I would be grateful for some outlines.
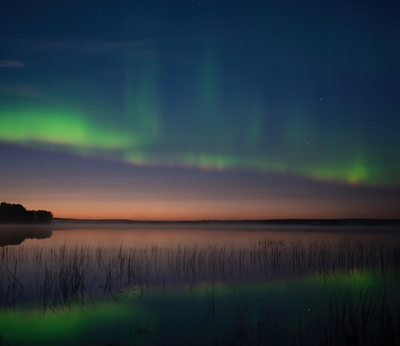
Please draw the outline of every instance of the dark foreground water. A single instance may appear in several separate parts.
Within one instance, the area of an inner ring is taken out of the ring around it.
[[[279,227],[243,224],[173,225],[77,225],[56,224],[41,228],[0,226],[0,345],[308,345],[400,345],[400,234],[395,227],[331,227],[305,226]]]

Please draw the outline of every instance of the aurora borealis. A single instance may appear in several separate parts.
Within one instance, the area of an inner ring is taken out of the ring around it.
[[[141,2],[123,1],[116,4],[102,0],[88,3],[42,1],[39,5],[30,1],[6,1],[0,14],[0,192],[4,201],[22,203],[32,209],[43,208],[51,210],[59,217],[174,219],[329,217],[398,217],[400,201],[400,63],[400,29],[397,18],[400,11],[396,3],[373,1],[363,4],[352,1],[338,1],[334,3],[285,1],[281,2],[147,1]]]

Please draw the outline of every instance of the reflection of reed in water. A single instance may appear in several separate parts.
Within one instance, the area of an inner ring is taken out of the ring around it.
[[[377,294],[373,294],[364,287],[360,286],[358,292],[352,293],[348,290],[340,290],[327,294],[328,306],[326,313],[326,318],[316,315],[313,319],[298,313],[297,328],[297,333],[290,333],[290,326],[284,316],[275,319],[272,324],[270,313],[263,319],[259,316],[254,320],[254,312],[258,307],[246,305],[242,302],[237,311],[235,324],[231,328],[231,337],[224,345],[287,345],[320,345],[331,346],[354,345],[367,345],[371,346],[380,345],[396,346],[400,344],[400,301],[393,306],[389,302],[383,285]]]
[[[214,292],[214,283],[224,282],[232,285],[289,278],[296,279],[311,275],[321,279],[321,283],[334,282],[340,276],[346,275],[355,282],[360,272],[368,272],[377,282],[385,282],[386,278],[400,278],[400,245],[381,241],[344,241],[333,243],[322,241],[277,241],[265,239],[250,246],[228,247],[221,245],[193,245],[161,246],[157,244],[147,247],[67,246],[46,249],[39,246],[33,248],[15,247],[0,247],[0,313],[14,307],[25,299],[25,288],[28,284],[42,312],[51,311],[68,313],[74,306],[83,308],[89,304],[96,304],[97,299],[104,298],[119,301],[122,297],[135,296],[140,299],[146,290],[154,288],[167,292],[171,287],[179,285],[191,292],[206,284],[206,296],[209,308],[208,320],[212,320],[217,311],[216,306],[218,298]],[[362,340],[368,344],[369,340],[399,340],[399,335],[394,332],[399,321],[399,309],[390,309],[384,288],[375,295],[360,286],[359,297],[352,298],[349,292],[330,294],[330,307],[328,321],[313,325],[299,314],[299,340],[303,340],[304,344],[313,339],[309,334],[318,327],[326,344],[345,344],[355,340]],[[246,322],[247,311],[253,308],[243,301],[243,311],[238,315],[236,339],[258,336],[257,343],[264,338],[270,325],[269,321]],[[370,329],[365,338],[361,333],[366,328]],[[383,333],[388,336],[379,336]]]
[[[358,297],[353,295],[348,291],[344,292],[335,292],[335,294],[329,296],[329,314],[328,320],[324,322],[324,345],[400,345],[400,303],[398,300],[393,307],[390,304],[383,284],[378,294],[374,296],[365,287],[359,286]]]
[[[44,227],[41,228],[36,226],[27,226],[23,227],[8,227],[4,229],[0,229],[0,247],[11,245],[18,245],[22,243],[26,239],[45,239],[51,237],[52,231],[50,228]]]
[[[189,290],[197,283],[222,281],[229,283],[252,282],[290,278],[300,278],[306,275],[316,275],[325,280],[334,280],[336,272],[345,272],[354,277],[358,271],[368,271],[375,277],[398,276],[400,272],[400,245],[375,241],[347,241],[332,243],[321,241],[310,241],[306,243],[299,241],[273,241],[265,238],[252,246],[235,248],[216,245],[196,245],[161,246],[154,244],[149,247],[141,247],[69,246],[65,244],[61,247],[46,249],[37,246],[33,248],[15,247],[0,247],[0,291],[4,291],[4,287],[12,278],[10,271],[16,271],[12,274],[22,285],[27,272],[34,277],[39,297],[44,309],[49,306],[59,306],[86,299],[94,294],[113,296],[132,293],[141,295],[143,290],[152,287],[187,286]]]

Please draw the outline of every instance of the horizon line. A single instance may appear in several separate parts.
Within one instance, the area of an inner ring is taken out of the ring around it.
[[[53,221],[65,221],[88,222],[119,222],[142,223],[210,223],[214,222],[219,223],[253,223],[280,223],[285,222],[289,223],[316,222],[330,223],[341,222],[381,222],[400,223],[400,218],[288,218],[266,219],[207,219],[185,220],[146,220],[124,219],[115,218],[103,219],[92,219],[86,218],[82,219],[78,218],[67,218],[53,217]]]

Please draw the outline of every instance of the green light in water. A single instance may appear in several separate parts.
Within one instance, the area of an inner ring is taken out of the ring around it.
[[[14,341],[25,344],[52,344],[54,343],[68,345],[72,344],[76,341],[88,335],[96,335],[101,338],[104,337],[98,332],[113,328],[113,321],[119,321],[135,317],[149,317],[149,312],[131,305],[116,305],[110,302],[99,302],[94,306],[85,306],[83,311],[81,306],[73,306],[60,314],[56,314],[50,310],[45,313],[40,312],[35,309],[17,309],[12,313],[3,314],[0,318],[1,324],[0,331],[0,335],[3,335],[6,341]]]
[[[211,297],[216,303],[217,309],[212,321],[217,326],[231,327],[230,322],[234,325],[237,308],[249,307],[248,312],[255,325],[267,318],[265,314],[258,315],[258,307],[275,302],[279,305],[279,317],[285,315],[285,320],[294,326],[298,324],[298,310],[306,311],[310,303],[321,309],[329,304],[329,296],[340,290],[359,297],[361,287],[373,294],[379,294],[381,283],[373,274],[365,271],[354,271],[351,275],[346,271],[328,275],[322,279],[320,275],[306,276],[300,280],[289,279],[285,281],[281,279],[241,283],[216,282],[212,283],[200,282],[194,285],[186,284],[167,291],[163,288],[146,290],[142,298],[132,295],[128,295],[117,303],[113,301],[94,300],[93,305],[89,304],[83,306],[79,304],[69,306],[63,310],[57,310],[57,314],[50,310],[45,312],[31,307],[20,308],[0,314],[0,333],[6,343],[26,345],[62,344],[60,345],[83,344],[89,339],[91,344],[106,344],[112,331],[118,339],[125,336],[138,337],[133,331],[138,325],[149,326],[151,333],[150,338],[155,345],[157,340],[163,340],[164,332],[179,331],[183,322],[191,330],[198,330],[199,316],[206,319]],[[174,309],[172,314],[170,307]]]

